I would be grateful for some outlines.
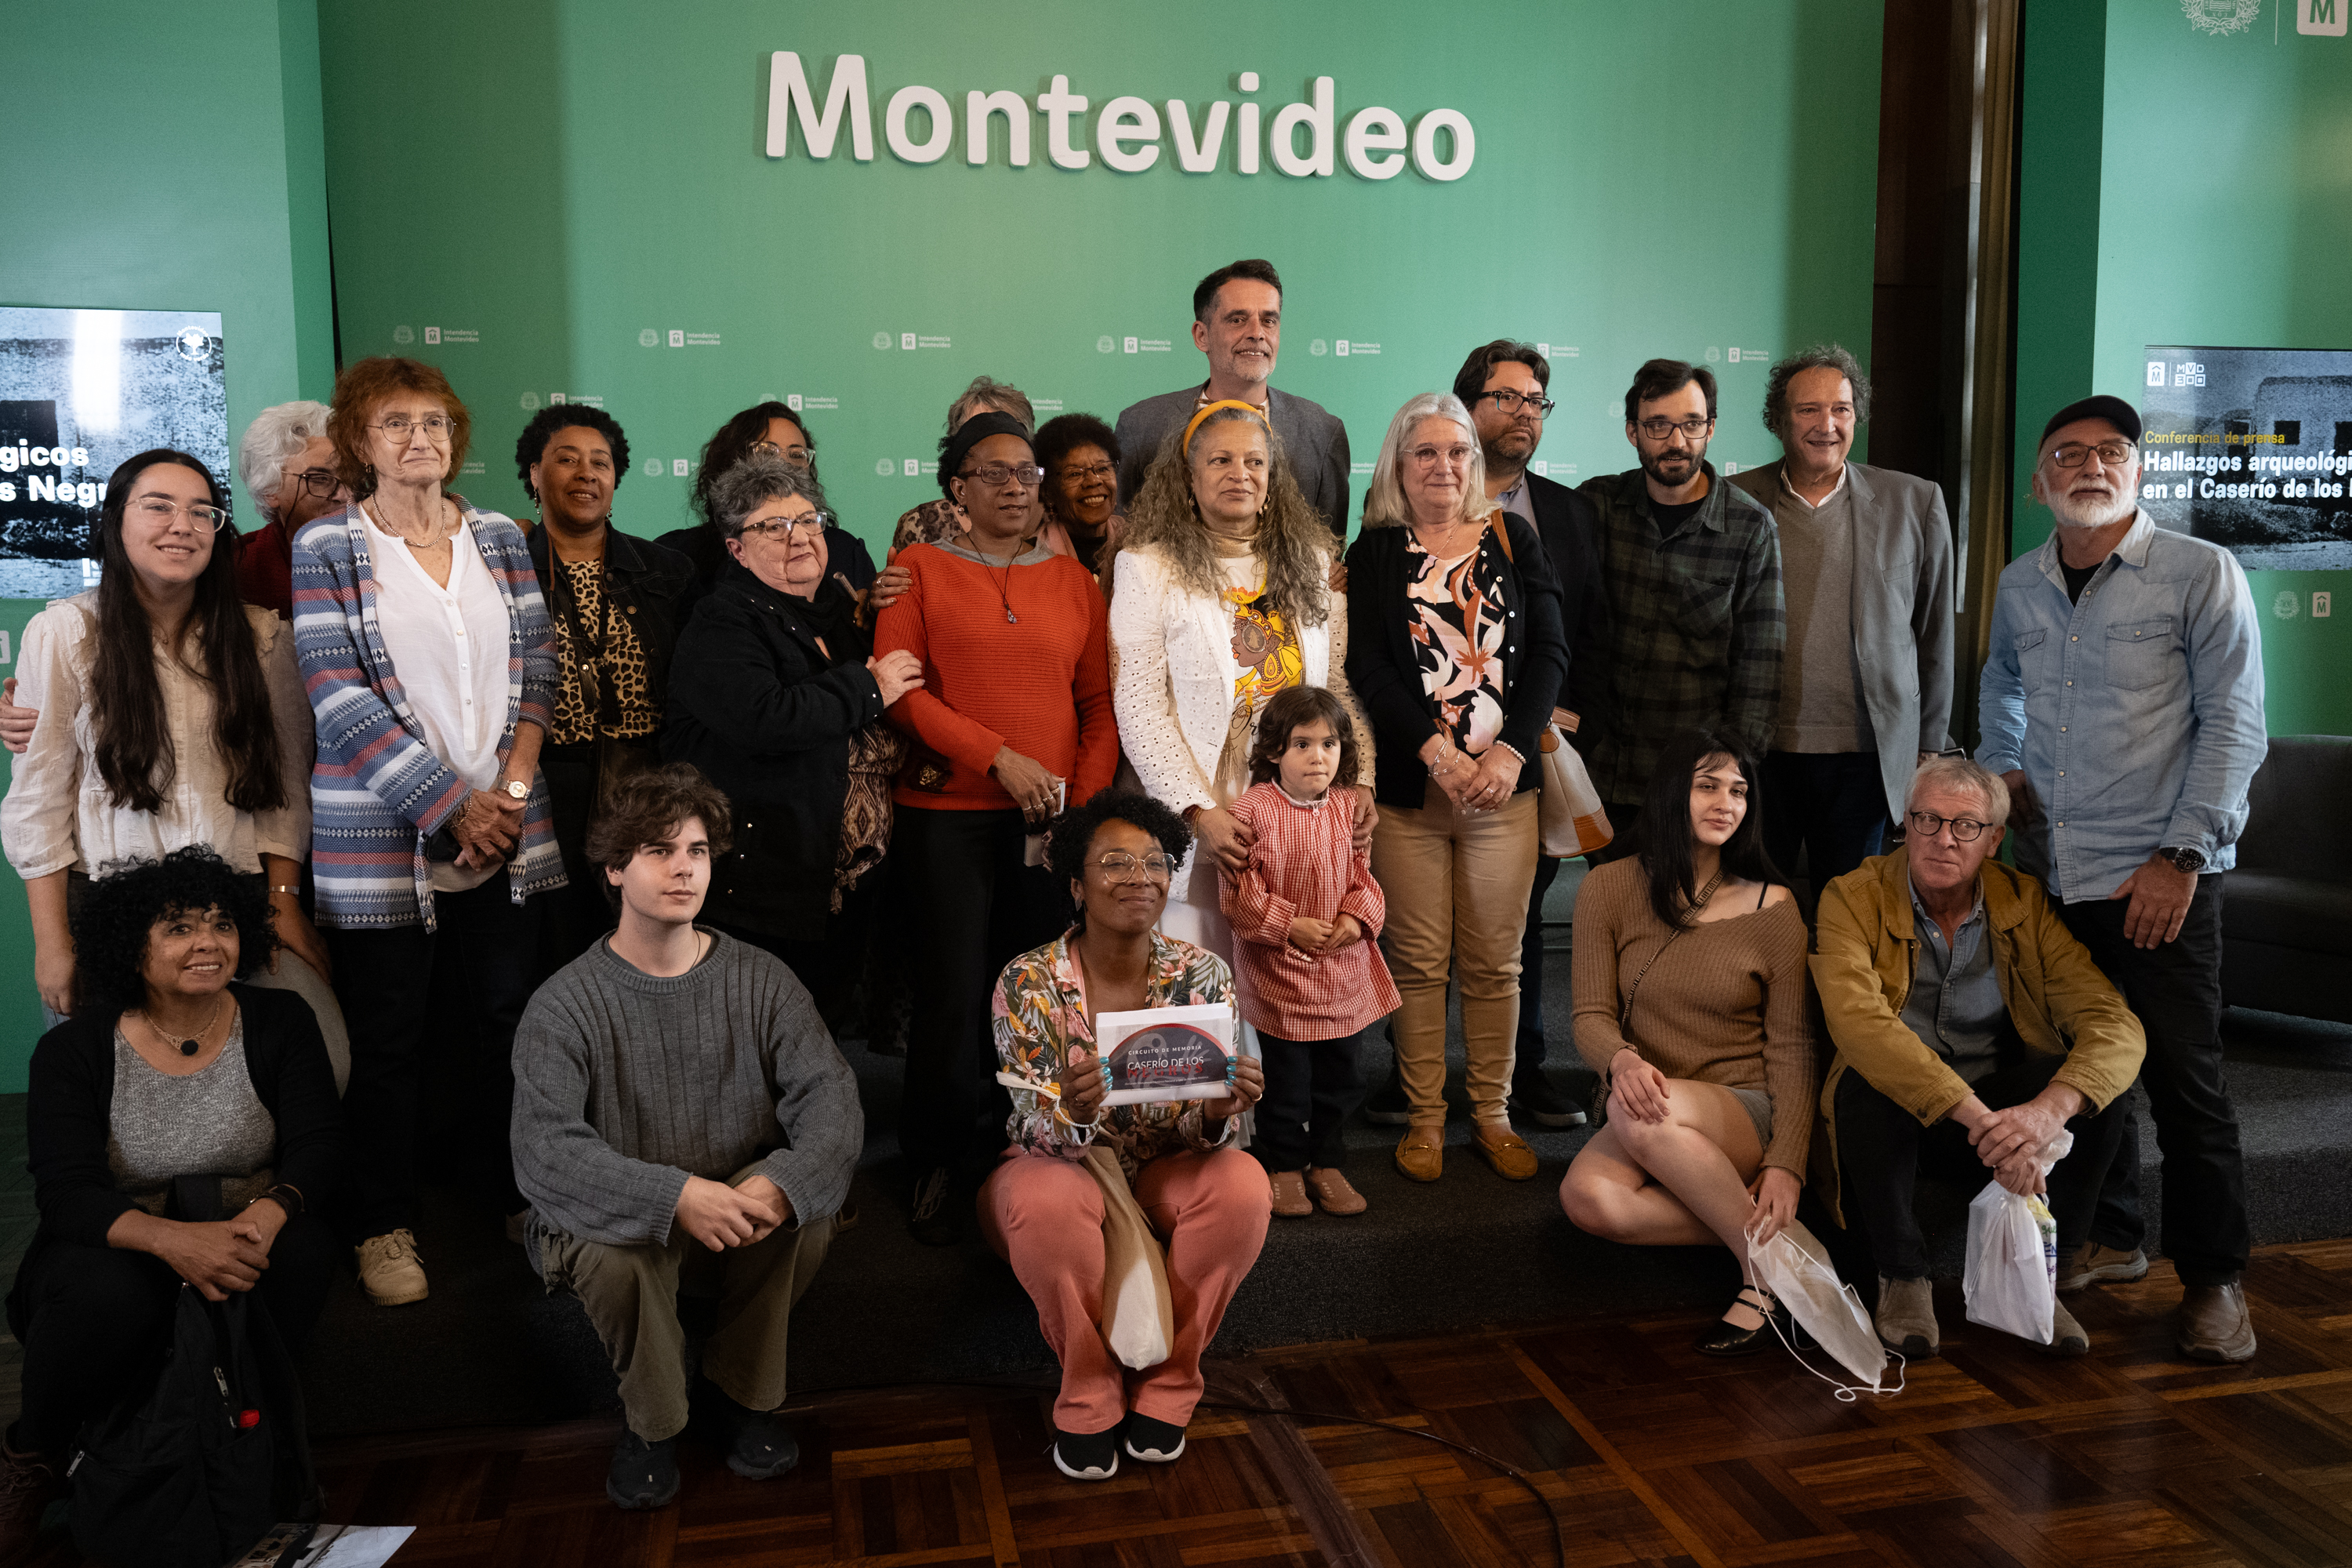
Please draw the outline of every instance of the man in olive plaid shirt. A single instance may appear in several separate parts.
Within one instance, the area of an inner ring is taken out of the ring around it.
[[[1595,862],[1622,855],[1661,749],[1675,731],[1699,726],[1736,733],[1762,755],[1776,715],[1786,626],[1777,528],[1767,508],[1719,478],[1704,458],[1717,414],[1717,384],[1709,370],[1660,358],[1642,365],[1625,399],[1626,435],[1641,458],[1638,468],[1591,479],[1580,489],[1600,511],[1603,575],[1612,610],[1608,668],[1601,672],[1602,711],[1586,716],[1578,742],[1618,837]]]

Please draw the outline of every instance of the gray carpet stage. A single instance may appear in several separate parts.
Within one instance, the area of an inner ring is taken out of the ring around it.
[[[1387,1159],[1394,1131],[1359,1124],[1350,1134],[1350,1173],[1371,1203],[1364,1216],[1276,1221],[1261,1260],[1235,1300],[1216,1343],[1217,1352],[1370,1335],[1423,1334],[1618,1311],[1712,1310],[1737,1287],[1733,1263],[1720,1249],[1629,1249],[1582,1235],[1560,1213],[1556,1188],[1587,1131],[1528,1132],[1544,1169],[1524,1184],[1500,1181],[1471,1152],[1458,1106],[1444,1179],[1428,1186],[1404,1181]],[[614,1379],[592,1330],[570,1298],[546,1296],[492,1212],[447,1187],[432,1194],[419,1241],[434,1289],[427,1302],[389,1310],[370,1307],[349,1279],[341,1282],[306,1358],[314,1430],[323,1435],[499,1422],[547,1423],[618,1408]],[[900,1062],[846,1047],[865,1089],[869,1140],[853,1193],[864,1222],[841,1239],[793,1321],[794,1389],[1039,1373],[1053,1364],[1018,1282],[975,1238],[952,1251],[923,1247],[907,1237],[894,1133]],[[2352,1235],[2352,1028],[2235,1011],[2227,1017],[2231,1083],[2243,1124],[2254,1240],[2266,1243]],[[1940,1273],[1958,1275],[1965,1221],[1961,1195],[1951,1189],[1922,1195],[1935,1226]],[[1565,931],[1547,964],[1547,1036],[1557,1043],[1570,1038]],[[2160,1246],[2158,1151],[2143,1116],[2143,1189]]]

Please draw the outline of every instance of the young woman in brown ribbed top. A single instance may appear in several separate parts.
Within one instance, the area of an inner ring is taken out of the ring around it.
[[[1693,730],[1668,746],[1651,782],[1641,821],[1640,853],[1592,871],[1578,892],[1573,968],[1575,1042],[1609,1088],[1605,1125],[1576,1157],[1560,1189],[1569,1218],[1591,1234],[1632,1245],[1725,1245],[1747,1266],[1746,1228],[1761,1214],[1764,1240],[1793,1219],[1805,1168],[1815,1086],[1806,1000],[1806,930],[1790,890],[1763,851],[1760,817],[1748,802],[1753,756],[1737,738]],[[1770,1342],[1765,1314],[1787,1317],[1769,1294],[1751,1282],[1696,1346],[1705,1354],[1741,1355]]]

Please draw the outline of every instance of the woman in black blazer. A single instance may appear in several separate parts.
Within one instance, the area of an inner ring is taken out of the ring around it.
[[[1537,749],[1568,667],[1557,584],[1535,530],[1486,498],[1480,445],[1469,412],[1453,394],[1425,394],[1410,400],[1392,420],[1375,465],[1360,537],[1348,554],[1349,645],[1345,669],[1377,737],[1372,868],[1389,900],[1384,946],[1402,1002],[1391,1030],[1412,1121],[1394,1156],[1406,1176],[1433,1182],[1443,1173],[1445,999],[1450,971],[1461,986],[1475,1149],[1508,1180],[1535,1174],[1534,1152],[1510,1130],[1507,1110],[1517,1030],[1521,938],[1538,853]]]
[[[691,763],[729,795],[734,810],[733,849],[712,868],[709,922],[782,959],[808,988],[829,1024],[837,1022],[862,966],[863,939],[879,879],[871,874],[889,843],[891,788],[905,742],[881,718],[902,693],[921,684],[919,661],[908,651],[872,657],[870,637],[855,623],[856,598],[828,570],[828,514],[820,485],[806,470],[770,458],[751,458],[731,470],[713,488],[713,514],[729,554],[711,593],[696,605],[675,653],[661,748],[665,761]]]
[[[341,1247],[320,1215],[334,1199],[345,1163],[342,1115],[316,1018],[298,994],[232,983],[264,965],[275,945],[262,879],[240,875],[200,845],[130,865],[93,881],[72,925],[78,960],[76,1012],[38,1041],[30,1068],[26,1136],[40,1224],[6,1301],[9,1326],[23,1345],[21,1415],[0,1444],[0,1562],[36,1532],[80,1426],[149,1379],[168,1340],[182,1281],[216,1300],[257,1288],[283,1342],[297,1349],[317,1321]],[[224,1220],[186,1221],[168,1211],[175,1178],[218,1178]]]

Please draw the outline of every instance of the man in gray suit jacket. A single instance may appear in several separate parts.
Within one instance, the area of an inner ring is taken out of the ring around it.
[[[1917,763],[1948,746],[1954,656],[1953,540],[1940,489],[1916,477],[1847,461],[1856,425],[1868,415],[1869,380],[1843,348],[1825,344],[1780,361],[1769,376],[1763,419],[1783,444],[1784,458],[1730,480],[1771,510],[1780,536],[1788,626],[1778,710],[1765,763],[1762,794],[1767,849],[1783,873],[1793,873],[1801,846],[1814,890],[1881,850],[1889,820],[1900,820]]]
[[[1280,342],[1281,282],[1271,262],[1244,258],[1211,273],[1195,287],[1192,341],[1210,361],[1207,383],[1144,399],[1121,411],[1115,428],[1121,453],[1118,491],[1121,508],[1130,506],[1163,442],[1208,403],[1240,400],[1265,411],[1300,490],[1339,537],[1346,536],[1350,457],[1344,425],[1318,404],[1269,388]]]

